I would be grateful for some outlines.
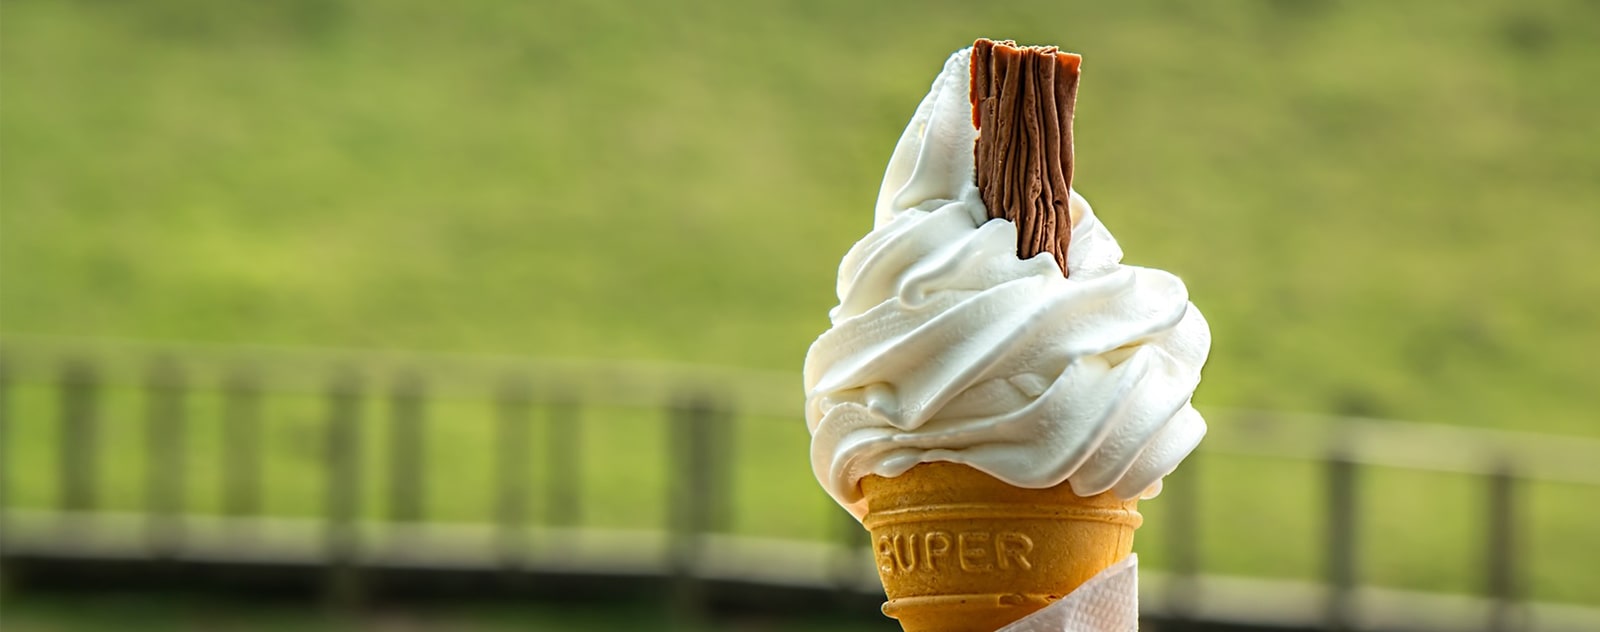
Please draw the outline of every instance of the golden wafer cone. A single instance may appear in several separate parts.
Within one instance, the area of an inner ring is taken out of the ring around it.
[[[898,477],[867,476],[860,483],[869,507],[862,523],[871,531],[877,567],[889,600],[882,606],[885,615],[898,619],[906,632],[991,632],[1042,608],[1065,595],[1131,552],[1134,531],[1143,522],[1135,500],[1123,501],[1108,492],[1091,497],[1078,497],[1066,483],[1047,489],[1019,489],[966,465],[939,462],[919,464]]]

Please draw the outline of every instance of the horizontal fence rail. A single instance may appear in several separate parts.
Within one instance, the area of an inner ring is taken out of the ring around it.
[[[807,496],[767,498],[765,503],[829,505],[815,513],[832,517],[810,538],[769,538],[740,531],[752,490],[792,488],[739,469],[739,446],[766,440],[766,421],[800,429],[799,377],[785,373],[661,365],[371,352],[315,351],[8,337],[0,347],[0,548],[7,566],[48,574],[49,563],[130,561],[314,568],[324,596],[339,603],[359,602],[383,572],[426,570],[661,578],[689,617],[728,593],[728,582],[836,594],[843,604],[881,598],[865,531],[817,491],[803,465],[804,433],[791,434]],[[1207,409],[1212,435],[1164,492],[1166,560],[1165,572],[1144,572],[1145,612],[1173,625],[1233,623],[1293,629],[1595,629],[1600,617],[1591,606],[1529,604],[1521,545],[1527,529],[1524,495],[1527,480],[1600,487],[1600,440],[1391,421]],[[1375,467],[1473,476],[1482,490],[1481,589],[1475,598],[1404,593],[1363,584],[1363,478]],[[1321,582],[1263,581],[1207,574],[1202,462],[1223,457],[1255,457],[1320,463],[1322,487],[1303,491],[1322,500]],[[51,475],[29,471],[30,485],[50,479],[49,504],[18,503],[18,464],[39,462],[18,448],[19,423],[28,423],[30,436],[50,434]],[[591,456],[614,445],[595,445],[584,431],[600,411],[648,416],[637,436],[611,437],[632,458],[597,466]],[[126,450],[143,454],[137,504],[131,506],[105,491],[109,455]],[[594,526],[588,517],[622,501],[664,508],[656,525],[622,529]],[[288,516],[269,507],[276,479],[305,477],[321,504]],[[460,420],[445,413],[466,403],[482,410],[484,439],[461,452],[443,452]],[[458,473],[484,493],[481,520],[440,519],[441,507],[459,505]],[[285,433],[282,422],[265,412],[272,398],[295,398],[310,414],[301,434]],[[314,458],[273,460],[268,449],[285,435],[299,444],[316,445]],[[614,474],[607,489],[590,488],[596,466]],[[124,442],[129,418],[142,432],[135,444]],[[17,394],[26,388],[39,399],[24,410]],[[198,488],[209,489],[213,502],[196,503]],[[196,415],[196,399],[212,403]]]

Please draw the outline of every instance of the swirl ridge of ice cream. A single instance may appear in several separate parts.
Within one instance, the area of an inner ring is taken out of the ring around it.
[[[1066,277],[1048,252],[1025,260],[1016,255],[1016,225],[1002,219],[989,220],[973,179],[974,131],[968,94],[968,50],[951,56],[896,147],[879,194],[874,229],[851,248],[841,262],[831,328],[812,344],[804,365],[813,472],[831,495],[859,517],[865,512],[858,483],[867,474],[894,477],[923,462],[947,461],[969,465],[1017,487],[1044,488],[1067,482],[1082,497],[1110,491],[1125,499],[1150,495],[1205,434],[1205,423],[1190,403],[1211,343],[1208,327],[1178,277],[1163,271],[1121,264],[1122,250],[1082,197],[1071,194],[1072,231]]]

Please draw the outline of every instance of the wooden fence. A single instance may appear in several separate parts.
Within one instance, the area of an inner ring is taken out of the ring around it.
[[[385,569],[434,570],[501,576],[520,572],[556,579],[598,575],[644,577],[692,611],[747,593],[758,608],[778,591],[827,595],[854,609],[879,597],[864,532],[841,511],[819,538],[778,540],[735,530],[733,441],[742,415],[799,425],[799,385],[793,375],[685,367],[536,361],[521,359],[166,346],[45,339],[8,339],[0,352],[0,551],[14,587],[62,568],[110,560],[133,565],[132,582],[148,564],[227,565],[237,573],[293,565],[335,600],[352,601],[382,590],[373,579]],[[1163,520],[1180,528],[1162,529],[1166,572],[1147,573],[1145,611],[1170,627],[1236,625],[1276,629],[1584,629],[1599,622],[1592,604],[1545,608],[1525,603],[1523,483],[1531,479],[1600,487],[1600,442],[1358,419],[1299,418],[1262,413],[1208,411],[1214,431],[1196,460],[1236,454],[1320,462],[1321,487],[1304,490],[1323,505],[1322,578],[1298,597],[1275,598],[1251,588],[1243,597],[1226,598],[1229,579],[1208,575],[1201,528],[1204,497],[1198,467],[1168,479]],[[1391,598],[1387,620],[1361,576],[1362,473],[1374,466],[1476,476],[1482,489],[1482,529],[1480,595],[1427,617],[1429,596]],[[638,530],[591,529],[582,522],[588,504],[608,502],[583,490],[585,412],[597,406],[656,410],[664,427],[664,523]],[[429,439],[438,400],[480,400],[494,421],[486,452],[459,467],[488,469],[492,509],[474,524],[441,524],[431,512],[429,473],[441,469]],[[310,516],[278,517],[263,502],[275,481],[263,451],[273,418],[263,412],[265,399],[286,391],[320,397],[320,509]],[[102,458],[110,448],[144,453],[139,506],[108,508]],[[141,405],[142,442],[107,447],[107,392],[132,387]],[[197,463],[190,437],[202,423],[218,428],[211,464]],[[53,450],[54,472],[18,474],[23,450]],[[216,502],[203,512],[192,506],[195,472],[215,477]],[[50,504],[17,501],[22,480],[35,487],[48,477]],[[200,390],[217,399],[213,419],[194,419],[189,400]],[[51,445],[19,441],[18,425],[50,426]],[[638,553],[604,557],[565,554],[602,540],[590,550],[634,548]],[[358,508],[377,490],[384,490],[383,515],[367,517]],[[19,406],[18,391],[53,392],[53,403]],[[365,431],[373,411],[383,412],[381,436]],[[363,463],[363,456],[377,452],[383,463]],[[1266,582],[1268,594],[1286,582]]]

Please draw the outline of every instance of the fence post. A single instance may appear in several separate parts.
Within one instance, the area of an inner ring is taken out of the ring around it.
[[[1356,464],[1341,451],[1336,451],[1326,460],[1327,486],[1327,512],[1326,567],[1329,592],[1325,622],[1326,628],[1332,630],[1348,630],[1353,628],[1354,612],[1353,590],[1356,584],[1357,566],[1357,539]]]
[[[582,442],[579,406],[567,392],[563,392],[549,403],[547,412],[545,461],[548,490],[546,500],[546,522],[553,527],[570,528],[581,524],[581,456]]]
[[[528,551],[526,530],[528,515],[528,485],[529,421],[531,405],[531,390],[526,379],[519,376],[505,379],[496,396],[497,420],[497,436],[495,468],[497,518],[499,523],[498,547],[502,565],[509,568],[522,566],[526,561]]]
[[[1518,603],[1520,588],[1516,565],[1517,555],[1517,526],[1516,479],[1509,463],[1503,463],[1485,479],[1487,490],[1487,539],[1486,543],[1487,589],[1491,602],[1490,629],[1496,632],[1509,632],[1522,629],[1521,612]]]
[[[10,506],[10,464],[12,458],[10,444],[12,418],[10,405],[11,363],[6,354],[0,352],[0,559],[7,550],[6,536],[10,531],[7,522]],[[0,595],[5,594],[10,582],[6,575],[4,563],[0,563]]]
[[[671,511],[672,535],[670,558],[675,587],[675,604],[680,616],[688,621],[703,618],[706,605],[706,592],[695,572],[704,552],[704,537],[711,529],[715,517],[713,479],[719,469],[715,462],[719,455],[713,453],[716,414],[711,401],[704,395],[696,394],[681,399],[671,409],[672,466],[669,505]]]
[[[709,512],[707,523],[708,530],[719,533],[730,533],[733,529],[737,476],[734,470],[734,457],[736,453],[736,412],[728,402],[722,401],[712,407],[706,421],[708,434],[705,455],[708,471],[703,488]]]
[[[152,555],[159,559],[174,556],[181,546],[183,535],[182,515],[184,488],[184,463],[187,427],[184,408],[185,386],[183,373],[171,358],[162,357],[155,360],[148,369],[145,388],[146,406],[146,479],[147,545]]]
[[[67,362],[60,379],[60,434],[58,438],[59,457],[58,462],[59,508],[64,512],[92,511],[96,504],[97,458],[98,374],[89,364],[79,359]]]
[[[256,376],[250,372],[236,369],[223,383],[223,443],[221,471],[223,476],[222,501],[225,514],[235,517],[254,516],[261,512],[263,451],[264,445],[261,424],[261,396]],[[241,521],[241,526],[250,523]]]
[[[360,579],[356,568],[360,551],[359,528],[356,523],[359,515],[360,432],[361,380],[353,371],[345,370],[336,375],[329,384],[327,395],[328,416],[326,420],[326,520],[327,597],[334,606],[352,606],[361,599]]]
[[[417,523],[423,520],[426,505],[423,475],[427,467],[424,449],[426,386],[421,377],[412,372],[406,372],[398,378],[390,394],[391,416],[389,465],[390,520],[399,523]]]
[[[837,505],[829,495],[824,494],[829,506],[828,515],[839,546],[832,564],[832,572],[836,590],[841,600],[850,600],[865,582],[866,569],[869,565],[869,545],[871,541],[870,532],[852,515]]]
[[[1177,621],[1189,621],[1195,617],[1200,604],[1198,578],[1200,567],[1200,523],[1198,496],[1200,492],[1199,471],[1203,458],[1200,451],[1196,451],[1185,460],[1182,473],[1167,477],[1163,496],[1171,516],[1163,527],[1171,554],[1171,573],[1166,587],[1168,616]]]

